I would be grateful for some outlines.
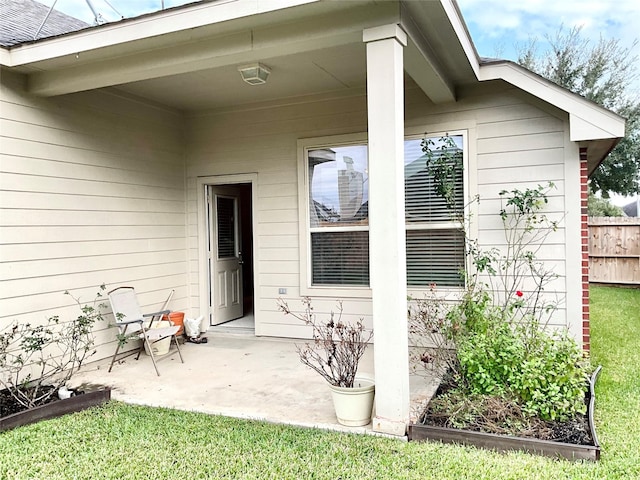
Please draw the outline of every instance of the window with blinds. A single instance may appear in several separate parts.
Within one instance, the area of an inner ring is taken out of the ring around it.
[[[461,134],[444,138],[436,137],[425,139],[409,139],[405,141],[405,214],[407,233],[406,241],[407,257],[407,286],[412,287],[420,287],[435,283],[442,286],[458,287],[464,285],[463,271],[465,266],[465,237],[461,222],[464,210],[463,139]],[[446,172],[445,185],[448,193],[444,196],[436,178],[437,173]],[[425,154],[422,147],[426,139],[430,145],[430,155]]]
[[[311,276],[313,285],[368,285],[369,281],[367,149],[366,145],[349,145],[308,151],[309,211],[311,242]]]
[[[405,214],[407,233],[407,286],[421,287],[436,283],[443,286],[464,286],[464,280],[461,273],[464,268],[465,237],[460,221],[464,210],[463,135],[449,136],[444,144],[439,138],[431,139],[431,154],[426,156],[421,147],[423,138],[405,140]],[[311,282],[315,286],[369,285],[368,170],[366,145],[344,145],[307,150],[307,169],[308,167]],[[436,160],[449,175],[445,184],[452,189],[447,200],[441,194],[431,165]]]

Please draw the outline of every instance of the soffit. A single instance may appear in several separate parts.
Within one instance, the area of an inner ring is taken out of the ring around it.
[[[208,69],[128,83],[118,86],[118,90],[184,111],[193,111],[215,109],[303,96],[326,92],[347,91],[361,92],[366,83],[366,68],[365,45],[361,42],[353,44],[260,60],[272,71],[266,84],[252,86],[243,82],[235,64],[212,69]]]
[[[461,22],[451,0],[416,2],[353,0],[348,2],[291,0],[280,0],[281,5],[291,3],[291,7],[241,16],[192,28],[175,28],[171,33],[160,33],[156,24],[172,25],[186,15],[193,20],[193,12],[211,12],[214,7],[228,8],[249,2],[239,0],[223,2],[207,2],[178,11],[164,12],[125,22],[99,27],[22,47],[25,51],[11,50],[14,69],[27,74],[28,89],[36,95],[51,96],[109,87],[183,111],[211,109],[337,91],[345,94],[352,90],[360,93],[366,84],[366,47],[362,40],[363,29],[389,24],[413,24],[412,38],[405,54],[405,69],[435,103],[455,100],[455,82],[469,82],[475,76],[452,21]],[[250,86],[241,81],[237,66],[259,60],[273,70],[266,85]],[[22,58],[38,59],[29,62],[15,61]],[[83,49],[74,54],[74,45]],[[143,36],[137,29],[146,31]]]
[[[428,50],[436,54],[441,70],[445,72],[452,83],[458,85],[477,81],[478,56],[457,4],[452,0],[441,0],[440,2],[424,1],[407,1],[402,3],[403,22],[414,23],[417,27],[416,33],[420,35],[423,44],[427,46]]]
[[[226,94],[226,102],[248,103],[263,94],[271,99],[283,94],[287,96],[345,88],[365,84],[365,47],[362,41],[362,30],[372,26],[399,21],[398,6],[395,2],[372,3],[367,2],[346,2],[350,8],[342,8],[338,11],[318,12],[317,3],[296,8],[310,10],[305,17],[298,14],[293,21],[290,14],[283,19],[272,13],[252,19],[253,23],[247,26],[247,18],[225,23],[212,32],[210,25],[194,31],[185,42],[184,32],[143,40],[145,48],[141,50],[138,42],[112,45],[107,55],[103,49],[91,50],[74,55],[36,62],[22,67],[29,68],[28,79],[29,90],[36,95],[51,96],[114,86],[153,100],[172,99],[171,104],[181,109],[202,108],[219,104],[219,99],[210,97]],[[263,62],[273,70],[268,84],[251,89],[241,81],[236,67],[256,61]]]

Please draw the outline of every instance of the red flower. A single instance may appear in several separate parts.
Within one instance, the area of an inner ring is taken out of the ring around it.
[[[516,292],[516,296],[521,297],[523,296],[523,292],[519,290],[517,291]]]

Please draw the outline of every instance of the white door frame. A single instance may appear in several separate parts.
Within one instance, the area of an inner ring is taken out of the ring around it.
[[[204,332],[209,326],[209,288],[208,247],[207,243],[208,237],[208,222],[206,204],[206,189],[208,185],[218,186],[240,184],[251,184],[252,203],[251,208],[253,262],[254,304],[255,333],[259,334],[259,315],[257,307],[256,296],[258,292],[258,279],[259,251],[256,247],[257,243],[257,217],[256,213],[257,197],[257,184],[258,176],[256,172],[255,173],[241,174],[197,177],[197,181],[198,241],[198,257],[199,307],[200,315],[204,315],[207,320],[202,322],[201,328]]]

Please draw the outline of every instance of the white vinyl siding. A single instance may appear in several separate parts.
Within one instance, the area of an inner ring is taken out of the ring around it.
[[[188,122],[188,165],[189,245],[192,312],[200,312],[204,303],[198,294],[203,264],[199,262],[198,213],[198,178],[215,178],[228,175],[255,174],[257,179],[253,213],[257,227],[254,232],[254,270],[256,289],[254,306],[257,335],[295,337],[299,338],[308,336],[308,327],[276,310],[276,300],[281,296],[295,305],[303,293],[300,289],[300,260],[298,164],[298,139],[366,130],[366,96],[359,95],[345,98],[324,97],[256,110],[256,115],[242,108],[191,115]],[[345,299],[345,319],[351,320],[363,317],[370,327],[370,298],[357,300],[342,294]],[[336,296],[316,298],[314,303],[319,312],[326,312],[335,308]],[[286,295],[278,294],[280,288],[286,289]],[[308,218],[308,209],[303,212]]]
[[[198,177],[245,174],[255,175],[255,237],[254,248],[256,284],[255,299],[256,334],[304,338],[309,330],[275,309],[280,287],[288,290],[283,297],[295,303],[301,295],[301,256],[299,228],[300,208],[298,162],[298,142],[303,139],[367,132],[366,96],[362,90],[350,97],[336,97],[326,94],[265,105],[246,106],[184,115],[101,91],[41,100],[24,92],[23,77],[3,71],[0,116],[0,273],[3,287],[0,300],[0,322],[40,320],[48,314],[68,315],[76,310],[62,293],[66,288],[90,300],[96,286],[105,281],[110,287],[132,283],[140,293],[142,305],[150,308],[161,305],[170,289],[176,290],[171,307],[194,317],[201,314],[200,271],[207,263],[199,258]],[[578,161],[576,148],[568,140],[568,115],[503,83],[495,82],[458,90],[458,102],[434,106],[410,80],[406,92],[405,135],[420,137],[426,132],[468,131],[469,187],[466,201],[479,194],[481,201],[472,207],[470,232],[484,248],[505,247],[498,215],[501,189],[534,187],[551,179],[557,186],[551,193],[547,211],[556,218],[580,213],[567,210],[576,198],[565,199],[565,174],[578,169],[564,167]],[[578,256],[574,263],[580,264],[579,232],[565,231],[563,223],[538,252],[538,257],[553,267],[560,277],[546,291],[562,299],[562,307],[551,323],[558,326],[579,320],[580,291],[568,298],[567,256]],[[316,296],[316,312],[330,312],[337,298],[344,299],[345,319],[363,318],[370,327],[370,291],[364,288],[358,296],[349,290],[331,289]],[[98,349],[101,356],[110,354],[111,346]],[[420,289],[412,289],[411,295],[421,295]],[[101,342],[110,340],[104,332]]]
[[[171,290],[176,290],[170,307],[178,310],[186,307],[185,205],[181,123],[177,114],[140,104],[107,92],[92,92],[47,99],[36,98],[23,91],[23,77],[3,71],[0,113],[0,262],[0,329],[14,321],[38,323],[50,315],[59,315],[63,320],[79,314],[77,308],[63,292],[67,289],[85,303],[92,300],[98,286],[104,282],[109,289],[123,284],[136,286],[143,306],[154,309],[162,304]],[[106,323],[98,327],[98,357],[109,355],[114,349],[115,333]]]
[[[317,313],[327,312],[335,307],[335,298],[343,299],[348,319],[363,317],[370,326],[370,290],[366,288],[317,288],[313,291],[300,289],[301,278],[308,278],[310,272],[303,269],[311,260],[299,261],[305,254],[306,239],[300,237],[298,222],[308,218],[308,203],[304,195],[306,188],[297,168],[298,162],[305,155],[297,143],[325,137],[324,145],[337,136],[344,136],[342,143],[358,141],[349,132],[366,132],[366,97],[328,98],[321,96],[252,111],[247,107],[191,115],[187,127],[190,237],[188,242],[191,271],[192,312],[198,314],[201,303],[198,294],[199,271],[197,225],[197,177],[251,173],[257,174],[256,203],[253,210],[258,226],[255,245],[257,285],[255,304],[256,333],[260,335],[298,337],[308,335],[307,328],[276,310],[276,299],[281,296],[294,304],[301,295],[313,294]],[[563,113],[549,107],[527,95],[500,85],[485,85],[472,89],[461,89],[458,103],[434,106],[416,87],[406,90],[406,135],[413,138],[420,138],[426,133],[468,131],[469,190],[466,195],[467,202],[478,193],[482,200],[471,207],[471,235],[478,238],[484,248],[505,245],[499,223],[500,190],[537,184],[548,179],[554,181],[557,187],[551,194],[549,209],[552,215],[564,215],[564,180],[562,166],[567,160],[564,145],[557,140],[563,137],[567,124]],[[560,276],[553,286],[561,297],[565,296],[564,232],[562,227],[539,252],[539,257],[555,267]],[[554,319],[554,324],[565,324],[565,312],[563,306]],[[422,296],[421,289],[411,288],[411,295]],[[278,295],[279,288],[286,288],[287,295]]]

